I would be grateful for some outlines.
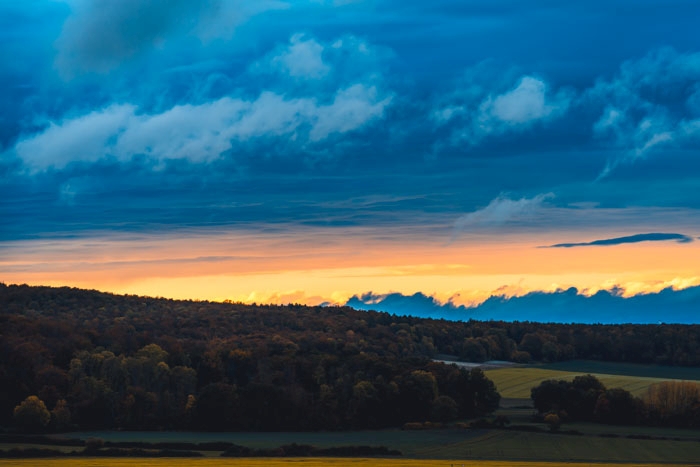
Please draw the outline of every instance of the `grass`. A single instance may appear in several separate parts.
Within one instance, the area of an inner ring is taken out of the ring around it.
[[[570,360],[572,361],[558,362],[540,365],[536,365],[536,367],[547,369],[588,373],[607,374],[625,376],[633,376],[657,378],[661,378],[667,380],[696,380],[700,381],[700,368],[696,367],[687,367],[637,364],[633,363],[612,362],[585,360]]]
[[[397,466],[466,464],[467,459],[473,460],[546,462],[553,466],[558,462],[597,463],[611,462],[622,463],[662,463],[691,464],[700,459],[700,432],[686,430],[682,440],[671,439],[672,433],[649,432],[657,436],[666,436],[670,439],[634,439],[626,437],[628,427],[601,426],[601,433],[591,433],[589,427],[566,425],[562,429],[580,429],[586,436],[503,430],[444,430],[410,431],[391,430],[364,432],[334,433],[173,433],[95,432],[90,434],[109,440],[174,441],[200,442],[218,440],[226,440],[251,447],[274,447],[294,442],[312,444],[318,446],[363,444],[384,445],[404,452],[400,459],[379,459],[372,461],[358,459],[328,460],[315,458],[292,461],[285,459],[268,460],[265,466],[301,465],[313,467],[317,465],[358,466],[380,465]],[[225,459],[208,457],[204,459],[169,460],[165,465],[160,459],[115,459],[108,462],[101,458],[90,464],[81,458],[57,459],[51,464],[29,460],[24,464],[13,460],[0,460],[0,467],[8,465],[105,466],[140,465],[153,466],[168,465],[181,466],[188,465],[253,466],[262,465],[259,459]],[[597,434],[614,432],[618,437],[602,437]],[[360,443],[369,438],[373,439],[372,443]],[[219,456],[215,453],[204,453],[209,456]],[[480,461],[477,465],[487,465]]]
[[[608,388],[618,387],[626,390],[637,396],[643,396],[650,385],[669,380],[669,378],[642,376],[630,376],[622,374],[599,373],[588,371],[577,371],[570,366],[560,365],[559,368],[572,368],[571,371],[541,367],[516,367],[485,370],[486,375],[495,383],[501,397],[511,399],[529,399],[531,389],[547,379],[556,379],[571,380],[576,376],[589,373],[594,375]],[[609,365],[606,371],[613,371]]]
[[[228,442],[256,449],[273,448],[294,443],[311,445],[321,448],[337,446],[363,445],[378,446],[383,445],[400,451],[409,458],[417,446],[439,446],[447,445],[483,434],[482,430],[443,430],[409,431],[391,429],[389,430],[334,432],[222,432],[215,433],[191,432],[126,432],[104,431],[66,433],[64,437],[81,439],[96,438],[116,442],[124,441],[201,443],[219,441]]]
[[[313,459],[300,458],[294,459],[123,459],[101,458],[86,458],[80,459],[0,460],[0,467],[26,467],[38,465],[49,467],[133,467],[137,466],[150,467],[183,467],[187,466],[202,467],[313,467],[327,466],[338,467],[445,467],[449,466],[460,467],[536,467],[540,466],[551,467],[571,466],[564,462],[534,462],[466,460],[447,459],[441,460],[406,460],[384,459],[349,459],[335,458]],[[624,464],[628,467],[649,467],[663,465],[650,463],[638,463],[634,464]],[[619,463],[594,463],[595,467],[620,467]],[[583,466],[592,464],[578,464]],[[691,464],[677,464],[690,466]]]
[[[604,438],[593,436],[575,436],[559,434],[501,431],[493,431],[480,438],[473,440],[467,440],[444,451],[445,456],[454,457],[459,453],[467,458],[500,459],[558,462],[650,462],[675,463],[693,463],[700,459],[700,443],[687,441],[655,440],[641,440],[622,438]]]
[[[700,431],[641,426],[613,426],[580,422],[563,424],[562,430],[576,430],[586,436],[558,435],[511,431],[494,431],[484,438],[470,441],[459,447],[475,457],[548,461],[553,460],[563,460],[575,462],[689,462],[700,466]],[[542,424],[532,423],[531,416],[535,409],[523,407],[531,405],[530,390],[546,379],[559,379],[570,380],[581,374],[593,374],[609,388],[620,387],[637,396],[643,396],[650,385],[671,379],[700,380],[700,370],[696,368],[681,368],[598,362],[574,361],[554,364],[486,370],[487,376],[493,380],[504,399],[498,414],[507,416],[514,424],[546,427]],[[627,436],[641,435],[665,439],[632,439]],[[601,437],[608,434],[615,437]]]

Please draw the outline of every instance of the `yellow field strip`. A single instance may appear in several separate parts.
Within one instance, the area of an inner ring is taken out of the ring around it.
[[[200,467],[294,467],[298,466],[309,467],[323,466],[342,467],[523,467],[585,467],[589,466],[602,467],[657,467],[673,465],[680,467],[686,466],[691,467],[691,464],[650,464],[592,463],[493,461],[439,460],[357,459],[333,458],[298,458],[278,459],[274,458],[238,459],[193,459],[171,458],[143,459],[105,458],[71,458],[67,459],[0,459],[0,467],[27,467],[31,466],[60,467],[181,467],[189,466]]]
[[[571,380],[576,376],[586,373],[534,368],[499,368],[485,371],[486,375],[493,381],[502,397],[506,398],[529,399],[531,389],[547,379],[556,379]],[[648,387],[653,384],[670,380],[666,378],[644,377],[601,374],[592,373],[608,388],[622,388],[637,396],[641,396],[646,393]]]

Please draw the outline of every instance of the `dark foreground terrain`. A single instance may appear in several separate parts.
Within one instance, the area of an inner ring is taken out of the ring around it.
[[[267,458],[285,456],[310,458],[317,455],[328,457],[379,457],[385,463],[392,459],[459,459],[463,461],[488,460],[544,462],[648,463],[673,463],[695,465],[700,457],[700,433],[688,431],[682,433],[658,429],[652,434],[643,435],[619,428],[598,431],[595,426],[578,426],[579,433],[549,433],[543,425],[540,430],[515,427],[504,429],[444,429],[421,431],[391,430],[330,433],[287,432],[283,433],[218,433],[94,432],[72,433],[63,435],[58,442],[68,443],[68,439],[83,438],[83,446],[60,446],[38,439],[33,443],[28,439],[15,443],[0,443],[4,458],[11,456],[13,448],[17,457],[28,457],[27,453],[43,457],[62,457],[75,450],[78,458],[89,457],[111,458],[115,457],[213,457],[217,458],[261,455]],[[84,441],[90,438],[94,442],[97,436],[104,443],[96,450],[85,452]]]

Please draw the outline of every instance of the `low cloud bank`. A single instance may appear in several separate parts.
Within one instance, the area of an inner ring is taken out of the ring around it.
[[[346,305],[361,310],[370,310],[385,311],[397,315],[407,315],[428,318],[458,320],[465,320],[469,319],[469,314],[471,310],[462,305],[458,306],[451,303],[442,304],[433,297],[428,296],[420,292],[410,296],[397,293],[392,293],[384,295],[373,294],[372,291],[359,296],[355,295],[349,299]]]
[[[700,307],[700,286],[678,290],[668,288],[659,292],[625,298],[619,295],[618,290],[600,291],[591,296],[583,295],[575,288],[553,292],[533,292],[520,297],[493,296],[478,306],[469,308],[451,303],[441,304],[433,298],[421,293],[408,296],[397,293],[378,295],[370,293],[352,297],[346,304],[356,309],[384,311],[392,314],[459,321],[476,320],[528,321],[595,324],[612,324],[619,323],[652,324],[666,323],[695,324],[700,322],[697,311]]]

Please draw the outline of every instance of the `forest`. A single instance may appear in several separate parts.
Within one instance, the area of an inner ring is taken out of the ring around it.
[[[35,432],[79,429],[316,431],[394,427],[413,422],[443,422],[486,415],[498,407],[500,397],[493,384],[479,368],[470,371],[432,361],[436,356],[453,355],[467,361],[506,360],[521,362],[585,359],[692,366],[700,364],[700,325],[590,325],[430,320],[336,307],[252,305],[115,295],[87,290],[0,284],[0,427]]]

